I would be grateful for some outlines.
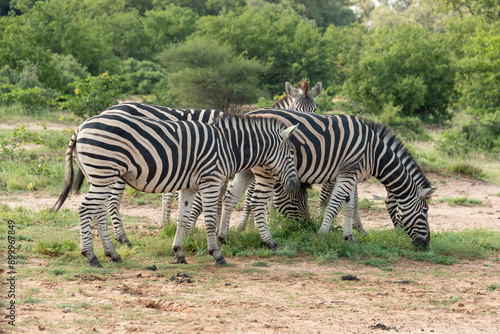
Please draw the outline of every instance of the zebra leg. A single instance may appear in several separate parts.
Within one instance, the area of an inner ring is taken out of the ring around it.
[[[344,239],[355,243],[359,243],[357,239],[354,237],[353,232],[353,219],[355,207],[355,201],[353,197],[354,192],[356,191],[352,191],[344,202],[343,204],[344,218],[345,222],[344,227]]]
[[[221,227],[222,207],[222,200],[225,193],[227,189],[229,180],[226,180],[223,184],[221,188],[217,204],[217,208],[216,225],[216,233],[218,233],[219,232]]]
[[[224,258],[220,253],[218,248],[216,236],[216,226],[217,204],[219,200],[221,185],[219,184],[214,186],[213,184],[199,189],[203,203],[204,217],[205,224],[207,232],[208,250],[209,254],[213,256],[215,260],[215,265],[228,265]]]
[[[254,219],[250,206],[252,198],[255,188],[255,179],[250,185],[246,192],[246,197],[244,202],[242,219],[238,227],[238,230],[243,231],[246,227],[248,222],[252,222]]]
[[[359,209],[359,203],[358,190],[356,185],[355,187],[352,196],[355,202],[354,203],[354,208],[353,225],[353,229],[363,234],[367,234],[367,232],[364,228],[361,221]]]
[[[126,245],[132,247],[131,243],[127,237],[123,227],[119,211],[121,201],[126,185],[122,180],[118,180],[114,185],[111,190],[111,194],[108,198],[108,211],[110,215],[113,227],[115,240],[119,241],[121,245]]]
[[[98,222],[98,232],[101,237],[106,254],[118,261],[120,259],[114,248],[107,232],[106,219],[106,201],[111,192],[111,187],[109,186],[99,187],[91,184],[87,195],[81,204],[78,209],[80,225],[81,247],[81,254],[87,258],[90,265],[96,267],[102,267],[98,259],[95,254],[93,245],[91,229],[91,224],[94,219]]]
[[[274,178],[267,178],[259,175],[258,177],[256,174],[256,183],[255,190],[252,197],[251,204],[251,209],[254,214],[255,219],[259,232],[262,244],[266,245],[268,247],[273,250],[279,247],[277,243],[273,239],[269,229],[267,221],[265,215],[267,205],[270,199],[273,192],[274,182],[275,182]]]
[[[190,212],[189,221],[186,227],[186,231],[191,231],[196,225],[197,220],[200,215],[203,211],[203,204],[201,198],[201,194],[197,193],[193,200],[192,206]]]
[[[327,207],[324,219],[322,225],[319,230],[318,233],[326,234],[328,232],[331,225],[341,206],[344,201],[353,190],[356,185],[357,181],[356,176],[343,175],[339,174],[337,177],[331,198],[328,207]]]
[[[329,203],[335,184],[335,182],[330,182],[322,184],[321,189],[319,200],[319,207],[321,212],[322,212],[328,207]]]
[[[222,208],[221,227],[218,233],[217,237],[220,242],[224,243],[227,237],[230,223],[230,218],[232,213],[236,207],[239,200],[243,197],[244,193],[254,179],[253,171],[247,170],[239,173],[235,175],[235,177],[228,190],[223,197],[222,204]]]
[[[174,195],[173,193],[165,193],[163,194],[162,195],[162,222],[161,226],[163,227],[170,224],[171,223],[170,216],[171,210],[171,206],[173,201]]]
[[[189,220],[189,216],[193,200],[197,192],[193,189],[182,189],[179,193],[178,209],[177,226],[176,233],[172,247],[175,254],[174,261],[175,263],[179,263],[186,264],[187,262],[184,255],[182,251],[182,242],[185,230]]]

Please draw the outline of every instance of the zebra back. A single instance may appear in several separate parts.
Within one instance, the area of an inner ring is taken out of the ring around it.
[[[111,107],[101,113],[102,114],[113,111],[118,111],[126,113],[133,116],[147,117],[164,121],[197,121],[212,124],[215,118],[224,113],[218,110],[202,109],[179,109],[134,102],[125,102]]]

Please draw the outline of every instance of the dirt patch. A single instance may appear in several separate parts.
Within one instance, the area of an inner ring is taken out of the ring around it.
[[[209,258],[196,269],[162,260],[144,264],[144,270],[130,270],[123,266],[104,263],[104,267],[112,267],[112,274],[101,275],[83,274],[72,280],[58,280],[36,277],[19,277],[16,287],[21,294],[31,290],[38,301],[34,303],[23,302],[18,305],[15,329],[2,323],[3,331],[23,333],[54,332],[81,333],[219,333],[224,332],[253,333],[500,333],[500,289],[487,289],[500,283],[500,272],[497,260],[467,261],[449,266],[401,260],[388,271],[347,260],[341,260],[321,265],[312,257],[302,255],[291,259],[275,258],[265,259],[265,266],[253,264],[263,259],[227,258],[229,267],[215,267]],[[430,174],[430,178],[438,188],[429,210],[431,230],[462,230],[477,227],[500,232],[500,187],[475,180],[457,179]],[[50,207],[56,202],[56,197],[34,192],[23,195],[0,195],[0,201],[14,207],[23,205],[35,211]],[[160,223],[160,202],[157,206],[125,205],[122,209],[123,214],[145,217],[142,223],[125,226],[130,229]],[[365,228],[393,228],[386,211],[362,210],[361,215]],[[386,197],[385,189],[376,180],[359,185],[360,198],[372,199],[374,195]],[[464,207],[460,206],[452,207],[437,200],[446,197],[466,197],[481,200],[481,206]],[[84,195],[69,198],[63,207],[76,210]],[[51,265],[47,260],[36,261],[35,267]],[[233,224],[238,223],[238,217],[233,217]]]

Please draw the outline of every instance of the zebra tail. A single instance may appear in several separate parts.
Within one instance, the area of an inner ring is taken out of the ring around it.
[[[72,190],[74,194],[78,195],[80,192],[85,177],[82,171],[78,168],[77,167],[78,171],[76,177],[73,183]]]
[[[68,145],[65,156],[65,177],[64,186],[62,192],[54,206],[54,212],[57,212],[63,204],[68,196],[70,192],[73,181],[74,176],[73,167],[73,152],[75,148],[77,138],[78,128],[72,136]]]

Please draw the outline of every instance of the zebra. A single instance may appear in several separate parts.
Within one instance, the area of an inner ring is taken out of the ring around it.
[[[146,117],[166,121],[173,121],[188,120],[204,122],[208,124],[212,124],[215,118],[223,114],[220,110],[198,109],[199,110],[171,108],[135,102],[126,102],[111,107],[101,113],[100,115],[111,112],[120,112],[135,116]],[[127,237],[120,218],[119,209],[121,201],[126,185],[124,181],[119,179],[113,187],[112,191],[108,199],[108,211],[110,215],[114,232],[114,237],[121,245],[133,246]],[[173,193],[164,193],[162,196],[162,227],[170,220],[170,207],[173,197]],[[84,175],[79,169],[73,187],[73,191],[78,193],[84,179]],[[193,202],[193,206],[198,206],[202,207],[201,198],[199,194]],[[217,218],[220,219],[220,213]],[[223,187],[222,191],[226,191]]]
[[[356,117],[344,115],[328,115],[308,114],[267,108],[249,112],[247,116],[258,116],[282,120],[286,125],[298,124],[299,126],[291,138],[297,152],[297,166],[300,182],[306,184],[320,184],[336,181],[323,222],[318,232],[322,234],[327,232],[342,203],[346,200],[344,237],[349,240],[352,235],[353,202],[350,197],[357,183],[371,176],[378,178],[395,198],[397,205],[397,212],[400,217],[402,227],[411,238],[414,246],[426,247],[430,241],[430,231],[427,219],[428,206],[426,200],[434,191],[411,155],[397,138],[387,127],[367,121],[363,122]],[[236,175],[234,181],[224,197],[221,224],[218,239],[223,243],[227,237],[230,216],[243,193],[253,180],[252,172],[246,171]],[[259,194],[266,191],[266,186],[257,183],[255,192],[252,198],[252,204],[266,197]],[[417,173],[423,180],[418,187],[414,180]],[[412,176],[407,168],[416,168]]]
[[[306,78],[296,89],[290,82],[285,82],[285,87],[286,95],[273,103],[270,108],[287,110],[291,110],[308,113],[313,113],[317,110],[315,100],[322,92],[322,83],[318,82],[314,85],[310,92],[308,92],[309,85]],[[309,209],[307,199],[307,187],[302,187],[294,197],[294,205],[292,205],[289,195],[285,194],[278,181],[275,185],[274,195],[272,199],[274,205],[278,211],[288,217],[294,218],[298,220],[306,219],[310,219]],[[238,229],[241,230],[245,229],[246,225],[250,218],[251,213],[250,206],[251,198],[254,192],[255,185],[255,181],[248,187],[247,194],[243,207],[243,214]]]
[[[414,159],[405,160],[405,167],[410,174],[417,186],[418,187],[423,189],[430,186],[428,181],[425,177],[420,168]],[[395,228],[399,227],[403,227],[400,216],[397,209],[398,207],[396,199],[392,193],[388,192],[387,198],[385,200],[386,208],[389,214]],[[319,201],[321,210],[325,210],[329,203],[334,186],[334,183],[328,183],[323,186],[321,190]],[[389,131],[387,127],[381,126],[377,126],[377,135],[383,139],[388,146],[397,145],[401,145],[400,141],[397,137],[385,134],[385,132]],[[356,199],[353,221],[353,228],[363,233],[367,234],[363,227],[360,218],[357,197],[357,188],[354,197],[355,201]],[[400,150],[396,152],[401,158],[401,154],[405,152],[405,150]]]
[[[250,168],[259,181],[272,187],[276,178],[283,183],[286,191],[295,192],[299,186],[295,164],[295,149],[288,139],[297,126],[285,127],[281,121],[271,119],[223,115],[219,115],[212,124],[190,121],[161,121],[157,119],[128,115],[121,112],[108,112],[89,119],[79,126],[72,136],[65,157],[65,182],[63,190],[54,207],[56,213],[68,196],[73,180],[73,153],[80,169],[90,184],[89,192],[79,207],[81,242],[81,252],[92,266],[102,266],[94,253],[90,224],[95,219],[98,223],[98,233],[102,241],[105,253],[113,261],[122,261],[109,238],[106,222],[106,202],[115,184],[120,178],[133,188],[147,193],[161,193],[180,190],[180,201],[177,228],[172,248],[175,254],[174,262],[187,264],[182,249],[182,240],[194,196],[199,191],[203,201],[209,253],[215,258],[215,264],[223,265],[227,264],[218,249],[215,234],[216,207],[221,186],[229,176]],[[262,236],[262,242],[271,247],[275,246],[268,242],[272,240],[265,218],[257,222]]]
[[[299,111],[309,113],[314,113],[316,110],[316,105],[315,100],[322,92],[322,83],[318,82],[314,85],[310,92],[308,92],[309,85],[306,78],[299,86],[299,88],[295,88],[290,82],[285,82],[285,87],[286,95],[274,102],[271,106],[271,108],[291,110]]]

